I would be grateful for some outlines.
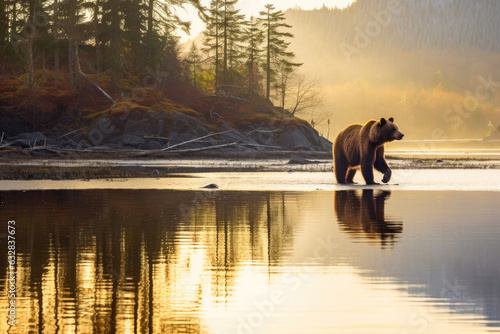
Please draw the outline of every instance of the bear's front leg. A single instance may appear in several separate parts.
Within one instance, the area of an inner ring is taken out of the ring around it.
[[[389,182],[391,178],[392,172],[390,168],[387,168],[386,172],[383,175],[382,183],[383,181],[383,183],[387,183]]]
[[[361,171],[367,185],[377,184],[374,181],[373,168],[372,163],[371,165],[370,161],[371,160],[365,159],[369,161],[361,161]]]
[[[383,173],[383,177],[382,182],[385,183],[389,182],[390,178],[391,178],[392,172],[384,158],[384,148],[385,147],[381,146],[377,149],[375,162],[374,164],[374,168],[380,172]]]

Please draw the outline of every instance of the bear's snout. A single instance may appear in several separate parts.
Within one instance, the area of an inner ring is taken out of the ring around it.
[[[398,131],[396,131],[394,135],[395,139],[397,140],[401,140],[404,136],[404,134],[402,132]]]

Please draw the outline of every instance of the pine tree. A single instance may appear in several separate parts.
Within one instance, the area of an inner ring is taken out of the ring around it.
[[[0,52],[2,53],[6,52],[5,47],[8,42],[8,32],[9,28],[8,21],[7,4],[5,0],[0,0]]]
[[[24,56],[23,63],[25,64],[27,75],[27,83],[29,87],[34,88],[34,81],[35,63],[34,65],[35,56],[34,52],[35,48],[47,31],[46,22],[47,15],[45,12],[45,4],[46,0],[34,1],[36,0],[24,0],[12,3],[11,15],[12,17],[12,23],[10,28],[11,32],[11,43],[16,53]]]
[[[196,88],[197,88],[197,76],[200,68],[201,58],[199,54],[199,50],[194,41],[191,46],[188,54],[185,60],[185,62],[188,66],[189,76],[192,81],[192,85]]]
[[[75,92],[77,84],[77,78],[80,71],[80,65],[78,51],[78,43],[84,40],[84,33],[82,24],[84,17],[84,10],[83,6],[84,2],[83,0],[67,0],[60,3],[58,7],[59,9],[58,14],[58,23],[65,33],[64,36],[68,42],[68,69],[70,76],[70,80],[72,88]]]
[[[238,13],[241,12],[234,7],[238,0],[212,0],[209,10],[205,19],[206,28],[204,34],[203,50],[209,54],[213,55],[213,62],[215,70],[215,89],[217,93],[221,86],[227,85],[236,82],[237,73],[236,69],[242,56],[242,25],[244,22],[244,15]]]
[[[266,60],[264,66],[266,73],[266,99],[270,99],[271,86],[271,82],[275,81],[278,70],[282,77],[282,83],[284,78],[283,76],[294,68],[302,65],[303,64],[294,63],[293,59],[295,56],[293,52],[287,51],[290,42],[285,41],[293,37],[292,33],[280,31],[284,28],[291,28],[291,26],[285,23],[285,15],[281,10],[276,11],[274,6],[270,4],[265,6],[266,11],[261,11],[259,20],[262,24],[266,35],[265,38],[265,44]],[[286,92],[285,91],[282,86],[282,92]],[[284,100],[283,95],[280,99]]]
[[[223,64],[222,81],[224,85],[231,84],[230,70],[236,66],[235,62],[241,57],[241,47],[239,41],[241,38],[242,31],[241,26],[244,20],[244,15],[239,14],[239,10],[234,7],[238,0],[223,0],[222,13],[222,26],[221,24],[223,39]]]
[[[76,89],[77,76],[80,69],[78,53],[78,45],[85,41],[85,36],[83,24],[86,9],[93,5],[92,3],[81,0],[51,0],[47,7],[50,12],[49,31],[46,36],[45,45],[41,50],[47,53],[53,53],[54,59],[54,71],[55,79],[54,86],[58,88],[60,63],[60,52],[65,50],[67,44],[68,60],[68,69],[70,73],[70,78],[73,89]]]
[[[147,18],[145,14],[147,7],[141,0],[122,0],[123,19],[122,38],[122,53],[124,53],[124,66],[128,73],[136,75],[144,71],[144,63],[143,44],[146,31]]]
[[[142,42],[144,50],[144,64],[147,72],[160,67],[172,74],[180,74],[180,66],[178,56],[178,39],[174,32],[179,29],[189,33],[190,27],[190,22],[184,21],[180,18],[177,12],[187,4],[191,5],[199,10],[203,9],[198,0],[144,0],[145,21],[144,26],[145,31]]]
[[[60,54],[59,31],[60,27],[59,16],[59,0],[54,0],[52,4],[52,30],[51,32],[53,40],[54,63],[54,84],[55,88],[58,88],[59,77],[60,61]]]
[[[103,36],[104,30],[102,22],[103,6],[103,0],[94,0],[92,4],[92,27],[93,35],[95,46],[95,54],[96,72],[102,72],[104,61],[103,48],[104,50]]]
[[[121,27],[123,20],[123,1],[119,0],[109,0],[104,3],[103,7],[102,22],[104,27],[106,27],[104,32],[107,37],[107,41],[109,41],[109,49],[107,57],[107,63],[111,70],[111,78],[114,84],[117,86],[124,72],[124,68],[122,60],[122,45],[121,41],[122,37],[122,32]]]
[[[223,23],[221,7],[222,9],[222,0],[212,0],[206,15],[203,19],[206,26],[204,33],[203,47],[202,50],[210,55],[213,55],[213,63],[215,75],[214,84],[216,94],[219,90],[220,81],[220,56],[222,49],[222,41],[223,37],[222,32],[222,21]]]
[[[252,99],[258,89],[258,84],[259,80],[258,75],[258,66],[262,59],[262,44],[264,40],[264,34],[261,29],[259,21],[252,16],[247,24],[247,26],[244,31],[245,33],[245,40],[247,48],[244,54],[246,60],[246,64],[248,68],[248,90],[249,98]]]

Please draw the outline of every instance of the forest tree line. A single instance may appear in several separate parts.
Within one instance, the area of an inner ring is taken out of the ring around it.
[[[69,72],[73,86],[76,85],[76,76],[81,69],[91,73],[96,73],[108,71],[116,84],[124,75],[140,75],[146,73],[147,69],[159,69],[175,71],[178,64],[176,47],[178,40],[174,33],[178,29],[189,29],[189,22],[182,21],[173,9],[175,5],[182,6],[189,3],[201,8],[198,0],[180,1],[131,0],[88,1],[80,0],[24,0],[18,1],[0,0],[0,11],[2,26],[0,26],[0,47],[3,64],[2,72],[24,72],[28,74],[27,84],[33,86],[33,69],[52,67],[56,73],[55,86],[57,87],[58,72],[63,68]]]
[[[240,96],[250,100],[256,97],[271,99],[284,107],[292,75],[301,64],[297,62],[289,47],[293,35],[288,30],[292,27],[286,23],[285,14],[271,5],[266,5],[257,17],[246,18],[237,7],[238,0],[212,0],[208,8],[203,8],[198,0],[37,0],[0,0],[0,54],[2,74],[18,75],[26,72],[26,84],[33,89],[35,83],[35,70],[54,70],[54,86],[58,88],[59,75],[63,72],[69,74],[72,90],[77,92],[79,75],[104,73],[110,76],[112,82],[119,92],[119,81],[126,77],[151,78],[167,73],[169,80],[183,80],[209,94],[230,94]],[[192,43],[189,52],[183,55],[180,51],[179,30],[189,31],[191,23],[181,19],[177,13],[187,5],[195,6],[206,27],[201,38],[201,43]]]

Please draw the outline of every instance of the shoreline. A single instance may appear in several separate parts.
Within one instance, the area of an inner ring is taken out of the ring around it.
[[[163,178],[174,177],[174,174],[221,173],[284,172],[326,172],[333,173],[333,163],[329,153],[321,152],[282,152],[282,155],[259,154],[251,155],[243,153],[201,155],[186,157],[173,156],[151,157],[146,158],[138,156],[122,155],[80,155],[71,159],[59,157],[42,157],[8,158],[4,156],[0,157],[0,180],[85,180],[141,178]],[[386,158],[389,166],[394,170],[457,169],[472,169],[491,170],[500,169],[500,158],[448,157],[409,157],[387,154]]]

